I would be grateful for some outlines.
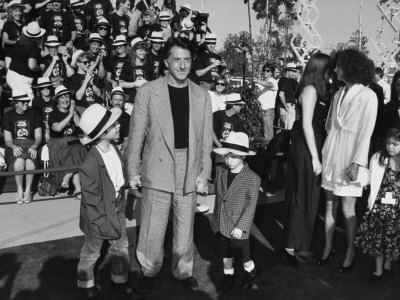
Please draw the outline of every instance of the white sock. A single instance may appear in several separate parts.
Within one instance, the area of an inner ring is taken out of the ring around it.
[[[288,253],[289,254],[293,256],[294,256],[294,249],[286,248],[285,249]]]
[[[252,260],[247,263],[250,263],[250,266],[246,267],[244,264],[244,268],[246,272],[252,272],[250,271],[254,270],[255,266],[254,262]]]
[[[234,275],[234,268],[230,269],[224,269],[224,274],[227,275]]]

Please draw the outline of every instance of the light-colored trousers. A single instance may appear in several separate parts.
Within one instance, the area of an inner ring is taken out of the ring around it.
[[[171,206],[172,206],[173,236],[173,244],[172,273],[178,279],[183,279],[192,276],[194,247],[193,238],[193,232],[195,207],[197,196],[194,192],[188,194],[184,194],[183,190],[187,165],[187,149],[175,150],[175,191],[174,193],[142,187],[141,212],[141,222],[138,245],[137,246],[137,257],[141,267],[143,275],[149,277],[153,277],[157,275],[162,266],[164,253],[163,248],[166,229]]]

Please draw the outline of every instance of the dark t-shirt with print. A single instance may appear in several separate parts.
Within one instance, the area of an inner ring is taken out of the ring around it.
[[[42,126],[42,119],[40,113],[34,109],[30,109],[23,114],[19,114],[14,110],[9,111],[4,115],[3,122],[3,129],[11,132],[13,139],[34,139],[35,135],[34,130]]]
[[[221,56],[215,53],[211,53],[206,50],[198,55],[198,56],[194,62],[194,64],[193,68],[195,71],[204,69],[205,68],[211,65],[217,60],[222,60]],[[225,67],[221,66],[212,69],[199,78],[200,81],[205,81],[210,83],[214,81],[223,71]]]
[[[66,76],[66,67],[64,63],[60,54],[58,54],[59,59],[54,65],[49,77],[52,83],[57,83],[56,87],[57,86],[59,85],[65,80]],[[50,55],[47,55],[42,58],[41,63],[45,65],[45,69],[46,71],[51,64],[53,59]]]
[[[125,63],[122,69],[120,80],[122,80],[126,82],[135,82],[136,80],[143,79],[148,79],[148,74],[147,67],[145,66],[133,66],[129,63]],[[136,97],[137,88],[123,88],[124,92],[129,95],[129,97],[128,102],[133,103],[134,103],[135,95]]]
[[[85,78],[85,74],[81,74],[75,73],[69,78],[65,81],[65,86],[73,93],[74,97],[76,100],[75,104],[78,106],[84,107],[86,108],[95,103],[101,103],[100,99],[96,96],[94,92],[92,87],[88,84],[84,94],[83,95],[81,99],[82,100],[77,100],[75,95],[77,91],[81,88]]]
[[[123,35],[127,36],[128,34],[128,29],[130,20],[128,16],[125,14],[121,16],[115,12],[111,14],[109,18],[109,22],[112,27],[112,33],[114,38],[119,35]]]
[[[147,55],[146,58],[146,62],[148,73],[148,80],[151,81],[157,79],[164,74],[164,60],[161,54],[157,55],[159,56],[154,55],[152,51],[150,50]]]
[[[35,108],[41,114],[43,122],[43,126],[48,125],[49,114],[54,110],[54,103],[52,100],[48,101],[45,101],[42,96],[37,96],[39,97],[35,97],[32,102],[32,108]]]
[[[116,81],[118,82],[120,78],[123,67],[125,63],[129,64],[130,62],[130,57],[127,55],[126,57],[122,57],[112,56],[108,59],[107,59],[105,63],[105,67],[106,71],[111,73],[111,79]]]
[[[229,117],[226,113],[226,111],[225,110],[221,110],[213,113],[213,128],[216,135],[221,142],[223,142],[229,134],[231,131],[240,132],[244,132],[244,130],[240,119],[238,115],[236,114],[233,115]]]
[[[21,75],[26,76],[32,78],[37,74],[28,67],[28,62],[30,58],[36,59],[39,64],[41,58],[40,49],[34,43],[27,45],[22,45],[19,40],[15,45],[15,46],[11,54],[11,58],[12,58],[9,69]]]
[[[72,13],[61,10],[62,11],[56,11],[52,10],[47,12],[42,13],[40,21],[41,26],[46,30],[46,35],[53,35],[57,36],[60,42],[64,44],[71,40],[71,31],[75,31],[75,26],[74,19]]]
[[[92,30],[98,19],[103,18],[109,19],[110,14],[113,10],[112,4],[111,4],[110,0],[92,0],[86,4],[86,13],[90,18],[89,25],[89,29]]]
[[[16,41],[21,35],[21,33],[23,25],[18,25],[14,22],[7,21],[4,25],[2,33],[7,33],[8,37],[9,40]],[[5,56],[6,56],[10,57],[12,50],[14,47],[14,45],[6,44],[4,44],[4,46]]]
[[[87,48],[86,37],[85,35],[88,28],[88,24],[87,20],[84,15],[76,15],[74,16],[73,17],[73,21],[75,26],[76,34],[76,38],[74,42],[74,47],[81,50],[85,50]]]
[[[59,132],[53,130],[51,126],[55,123],[58,123],[64,120],[69,114],[69,112],[62,112],[56,107],[54,107],[54,109],[49,115],[49,120],[48,120],[50,131],[50,137],[56,137],[56,138],[72,136],[78,136],[78,132],[77,127],[73,121],[73,117],[69,120],[64,129]]]

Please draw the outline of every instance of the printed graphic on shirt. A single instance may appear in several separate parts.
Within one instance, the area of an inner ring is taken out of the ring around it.
[[[232,130],[233,126],[233,124],[229,122],[224,122],[222,129],[221,135],[220,137],[220,141],[223,142],[224,142]]]
[[[104,8],[102,4],[100,3],[96,4],[95,3],[94,9],[95,15],[97,19],[99,19],[103,17],[104,17]]]
[[[128,31],[127,27],[128,27],[125,21],[126,20],[120,20],[119,23],[119,30],[120,34],[125,35],[129,34],[128,33]]]
[[[60,39],[63,33],[63,20],[62,15],[54,15],[52,18],[52,28],[53,34],[59,38]]]
[[[214,81],[219,75],[218,72],[218,67],[216,67],[210,70],[211,75],[213,78]],[[216,59],[215,57],[210,57],[209,60],[209,65],[213,65],[211,64],[215,63]]]
[[[139,80],[142,80],[144,79],[144,73],[142,69],[135,69],[134,78],[135,76],[134,81],[141,79]]]
[[[93,89],[91,86],[88,86],[85,92],[85,94],[86,98],[85,98],[89,105],[91,105],[95,103],[95,97]]]
[[[68,123],[64,129],[63,134],[65,136],[71,136],[73,133],[75,129],[75,125],[72,121],[72,118]]]
[[[160,62],[156,60],[153,63],[153,72],[156,78],[160,77],[159,76],[160,68]]]
[[[16,126],[15,130],[17,139],[25,139],[29,138],[29,122],[26,120],[18,120],[15,125]]]
[[[119,62],[115,65],[114,72],[114,78],[117,82],[120,78],[121,74],[124,63],[125,62]]]
[[[76,30],[77,34],[77,36],[82,36],[84,33],[84,27],[83,22],[81,18],[76,17],[74,20]]]

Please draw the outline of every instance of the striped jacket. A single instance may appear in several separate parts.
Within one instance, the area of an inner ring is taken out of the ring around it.
[[[217,167],[214,184],[208,185],[210,194],[216,193],[214,213],[212,220],[212,228],[215,233],[219,232],[227,238],[231,238],[230,233],[236,227],[243,231],[241,239],[249,239],[250,229],[252,224],[259,195],[259,189],[261,182],[260,177],[251,170],[246,163],[243,168],[234,179],[228,189],[227,186],[227,179],[229,170],[227,166]]]
[[[80,170],[80,176],[82,188],[82,197],[80,209],[80,227],[84,234],[94,237],[104,239],[118,239],[121,235],[122,229],[126,224],[124,210],[126,204],[123,191],[116,200],[116,192],[100,153],[93,145],[86,157]],[[117,148],[115,148],[118,154],[123,167],[122,158]]]

